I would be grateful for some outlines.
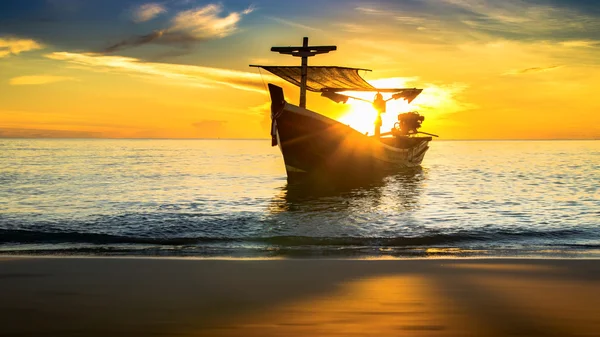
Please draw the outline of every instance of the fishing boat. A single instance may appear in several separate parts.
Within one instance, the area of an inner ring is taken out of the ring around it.
[[[420,166],[430,142],[435,135],[419,131],[425,117],[416,112],[398,113],[398,121],[391,130],[381,132],[382,120],[381,115],[386,112],[387,101],[392,100],[403,99],[410,103],[421,93],[423,89],[411,88],[375,88],[359,75],[359,71],[364,69],[334,66],[308,66],[308,57],[336,50],[337,46],[309,46],[306,36],[301,47],[272,47],[271,51],[303,58],[300,66],[249,65],[253,67],[259,67],[301,88],[299,106],[287,102],[282,88],[272,83],[268,84],[271,101],[271,137],[273,146],[279,146],[283,157],[288,178],[292,178],[320,175],[343,177],[360,177],[402,168]],[[370,92],[376,94],[371,102],[377,113],[373,135],[364,134],[345,124],[306,108],[306,90],[318,93],[338,103],[345,103],[350,99],[366,100],[352,95],[357,92]],[[383,94],[390,96],[387,100],[383,98]]]

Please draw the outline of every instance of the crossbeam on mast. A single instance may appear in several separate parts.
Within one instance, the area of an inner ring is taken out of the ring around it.
[[[335,46],[308,46],[308,37],[303,37],[303,45],[300,47],[272,47],[271,52],[278,52],[281,54],[289,55],[302,58],[301,67],[300,101],[299,106],[306,109],[306,88],[307,80],[308,62],[308,58],[320,54],[329,53],[330,51],[334,51],[338,48]]]

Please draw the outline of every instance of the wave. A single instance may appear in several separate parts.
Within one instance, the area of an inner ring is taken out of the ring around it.
[[[244,237],[209,237],[205,236],[187,237],[144,237],[124,236],[100,233],[62,232],[49,232],[25,230],[14,230],[0,229],[0,244],[44,244],[81,243],[98,245],[115,244],[128,244],[178,246],[212,244],[261,244],[271,246],[295,247],[304,246],[357,246],[380,247],[427,246],[435,246],[465,243],[486,243],[522,240],[547,240],[584,238],[589,237],[589,231],[576,229],[545,231],[513,231],[501,230],[492,232],[488,231],[461,231],[453,233],[433,233],[420,236],[390,237],[326,237],[292,236]],[[594,244],[585,246],[600,247]]]

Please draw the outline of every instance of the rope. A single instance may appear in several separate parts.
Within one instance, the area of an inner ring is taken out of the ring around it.
[[[264,87],[266,92],[267,92],[268,95],[269,92],[268,88],[265,82],[262,74],[261,69],[262,68],[258,67],[259,73]]]

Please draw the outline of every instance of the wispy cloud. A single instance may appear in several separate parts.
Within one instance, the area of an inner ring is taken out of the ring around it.
[[[377,15],[382,15],[389,14],[389,12],[385,10],[378,9],[370,7],[357,7],[354,9],[364,14]]]
[[[397,21],[404,24],[413,25],[422,25],[427,23],[427,20],[423,18],[419,17],[415,17],[404,15],[397,15],[393,18]]]
[[[223,11],[222,5],[218,4],[210,4],[202,8],[183,11],[176,15],[172,22],[172,26],[166,32],[178,32],[182,34],[188,34],[197,39],[221,38],[232,34],[237,28],[237,24],[240,20],[244,12],[251,13],[253,10],[247,10],[240,13],[236,12],[232,12],[228,15],[224,17],[219,16]]]
[[[140,36],[136,36],[123,40],[104,49],[104,52],[114,52],[121,49],[138,46],[150,43],[169,44],[188,47],[191,43],[213,39],[223,38],[237,32],[239,22],[244,15],[252,13],[255,7],[250,7],[240,12],[230,12],[228,15],[222,16],[224,10],[222,4],[210,4],[203,7],[182,11],[177,14],[170,22],[170,26],[164,29],[154,31],[148,34]]]
[[[358,15],[353,23],[368,24],[377,35],[383,36],[393,31],[392,27],[399,25],[404,26],[400,38],[439,43],[453,44],[470,41],[487,41],[498,38],[511,40],[544,41],[578,40],[585,41],[600,41],[600,21],[595,13],[583,11],[576,6],[566,6],[559,3],[516,0],[497,1],[493,0],[420,0],[416,1],[390,1],[353,8]]]
[[[582,33],[600,30],[600,25],[595,17],[576,11],[572,8],[558,7],[547,4],[537,4],[525,1],[503,1],[481,0],[441,0],[447,4],[461,11],[453,16],[469,27],[505,35],[511,34],[518,36],[526,35],[531,36],[550,33],[560,33],[560,35],[577,32]],[[434,0],[437,4],[439,0]]]
[[[561,45],[565,47],[575,47],[573,48],[582,47],[586,48],[593,47],[599,47],[600,45],[600,41],[579,40],[572,40],[570,41],[566,41],[560,42],[560,46]]]
[[[421,24],[426,20],[414,15],[417,13],[411,13],[403,11],[399,11],[398,9],[393,9],[389,8],[385,9],[380,9],[368,7],[357,7],[354,9],[362,14],[376,16],[382,16],[391,17],[396,20],[402,23],[415,24]]]
[[[148,3],[139,6],[132,11],[132,20],[137,23],[144,22],[151,20],[157,16],[168,11],[163,5],[156,3]]]
[[[43,45],[31,39],[23,39],[11,37],[6,37],[4,38],[0,37],[0,58],[7,57],[11,55],[17,55],[23,52],[40,49],[42,49]]]
[[[532,67],[523,69],[513,70],[509,71],[503,75],[519,75],[535,73],[540,73],[554,70],[558,69],[562,67],[561,65],[553,65],[555,66],[541,67]]]
[[[352,23],[335,23],[337,24],[333,24],[340,29],[340,30],[351,33],[366,33],[371,32],[372,28],[369,27],[365,25],[361,25]]]
[[[216,68],[187,65],[152,62],[145,62],[135,58],[118,56],[110,56],[99,54],[85,53],[55,52],[45,55],[48,58],[63,61],[94,71],[123,73],[134,76],[142,75],[159,82],[166,83],[196,86],[209,88],[214,87],[226,87],[255,92],[265,93],[263,81],[274,81],[273,76],[263,75],[247,72]]]
[[[279,23],[289,26],[306,30],[317,31],[321,31],[321,29],[314,27],[309,26],[292,21],[276,17],[267,17],[270,19]]]
[[[250,5],[249,7],[242,11],[242,14],[246,15],[251,13],[255,11],[256,9],[257,8],[253,5]]]
[[[155,42],[164,35],[164,31],[155,31],[145,35],[140,36],[136,36],[123,40],[104,49],[103,52],[107,53],[111,53],[124,48],[130,47],[134,47],[150,43]],[[186,39],[185,40],[181,40],[178,42],[182,43],[191,39]],[[162,41],[166,43],[168,41]]]
[[[36,85],[47,84],[65,81],[71,81],[76,80],[71,77],[48,75],[30,75],[28,76],[22,76],[11,78],[8,84],[17,86],[18,85]]]

